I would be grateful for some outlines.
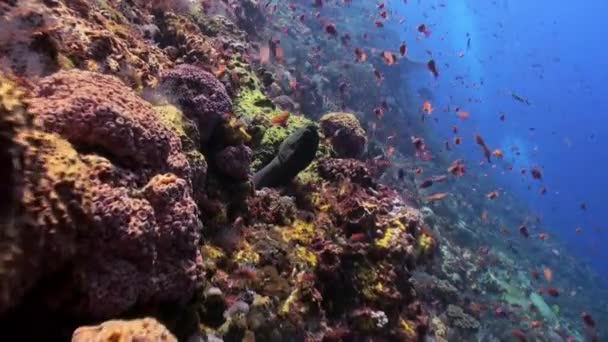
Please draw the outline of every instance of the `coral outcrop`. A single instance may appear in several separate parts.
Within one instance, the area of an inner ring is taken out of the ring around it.
[[[13,140],[20,147],[22,171],[18,174],[19,194],[16,207],[23,218],[12,217],[11,242],[3,247],[3,253],[11,253],[11,262],[4,266],[3,293],[8,294],[0,305],[2,312],[19,304],[24,297],[33,296],[47,303],[46,310],[95,318],[109,318],[139,306],[166,303],[184,303],[190,299],[201,280],[202,262],[199,249],[201,227],[190,181],[193,171],[187,162],[176,134],[161,124],[149,104],[140,100],[113,77],[78,71],[60,72],[42,80],[25,102],[33,118],[34,128],[19,130]],[[38,281],[53,278],[52,284]]]
[[[225,86],[212,74],[202,69],[191,65],[183,64],[162,73],[162,84],[161,89],[171,102],[179,106],[186,116],[197,124],[199,132],[201,145],[205,145],[209,140],[215,130],[223,119],[232,113],[232,102],[226,91]]]
[[[115,320],[104,322],[96,326],[90,326],[80,327],[74,331],[72,338],[72,342],[109,342],[113,341],[117,342],[140,341],[178,342],[168,329],[156,320],[152,318],[141,319],[128,321],[120,320]]]
[[[336,112],[325,114],[320,120],[321,128],[324,134],[330,141],[334,151],[338,157],[345,158],[357,158],[361,156],[366,149],[367,141],[366,133],[361,126],[359,120],[351,113]]]

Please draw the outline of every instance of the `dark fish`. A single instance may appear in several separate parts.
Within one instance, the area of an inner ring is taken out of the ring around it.
[[[420,188],[428,188],[432,186],[433,184],[433,180],[431,179],[426,179],[428,180],[424,180],[420,185]]]
[[[335,25],[333,24],[327,24],[325,27],[325,32],[332,36],[336,36],[337,34],[337,30]]]
[[[399,52],[400,50],[400,55],[403,56],[407,55],[407,46],[405,42],[403,42],[400,47]]]
[[[480,135],[476,135],[476,143],[481,146],[483,150],[484,156],[489,163],[491,163],[491,154],[490,150],[486,144],[484,140]]]
[[[403,169],[399,169],[398,172],[398,178],[401,182],[405,177],[405,171]]]
[[[528,228],[524,225],[522,225],[519,227],[519,231],[522,236],[526,238],[528,238],[529,237],[529,233]]]
[[[434,60],[430,60],[427,64],[427,67],[431,72],[436,79],[439,75],[439,73],[436,66],[436,62]]]
[[[533,178],[537,180],[542,180],[542,173],[540,169],[536,167],[532,167],[534,168],[531,168],[530,172]]]
[[[511,94],[514,99],[525,104],[529,106],[531,104],[528,99],[524,97],[514,93]]]

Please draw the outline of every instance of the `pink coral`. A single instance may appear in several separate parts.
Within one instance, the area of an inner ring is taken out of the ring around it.
[[[371,187],[375,186],[372,176],[365,163],[355,159],[342,159],[328,158],[319,162],[319,174],[324,178],[333,181],[348,179],[353,182],[361,185],[365,187]]]
[[[129,88],[124,85],[116,77],[75,70],[74,71],[60,72],[41,80],[29,102],[29,109],[36,117],[36,123],[47,131],[59,134],[73,144],[86,150],[99,152],[111,158],[116,163],[135,169],[148,169],[153,172],[172,172],[188,180],[193,178],[192,172],[203,172],[203,170],[192,170],[185,156],[181,150],[181,142],[176,134],[160,122],[150,104],[134,95]]]
[[[196,123],[200,132],[201,140],[202,144],[206,143],[223,118],[223,116],[232,112],[232,103],[223,84],[212,74],[202,69],[191,65],[183,64],[176,67],[168,71],[162,73],[162,88],[171,101],[180,106],[186,116]]]
[[[185,303],[200,284],[202,275],[202,261],[199,249],[201,227],[198,209],[192,198],[191,181],[179,176],[191,174],[179,141],[174,132],[164,127],[148,106],[113,77],[84,72],[63,72],[40,81],[40,86],[29,100],[36,122],[47,130],[59,134],[51,134],[32,129],[22,129],[12,139],[19,147],[22,169],[15,184],[19,185],[16,202],[18,218],[9,217],[10,226],[2,229],[12,235],[7,244],[0,244],[0,255],[11,261],[2,265],[1,282],[0,313],[15,306],[47,277],[54,277],[53,286],[38,294],[37,300],[47,303],[46,310],[79,314],[84,317],[105,318],[117,315],[141,305],[153,307],[161,303]],[[108,129],[106,123],[117,123],[120,127],[113,131]]]

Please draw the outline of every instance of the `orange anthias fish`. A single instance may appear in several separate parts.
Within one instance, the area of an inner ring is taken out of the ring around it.
[[[381,55],[384,60],[385,64],[386,64],[390,66],[396,63],[396,58],[394,54],[390,52],[386,51],[382,51]]]
[[[360,48],[356,48],[355,51],[355,55],[358,62],[363,63],[367,60],[367,56],[365,52]]]
[[[468,119],[470,116],[470,114],[468,112],[457,109],[456,112],[460,120],[464,121]]]
[[[259,57],[260,59],[260,63],[265,64],[269,63],[270,57],[270,48],[267,46],[262,46],[260,49]]]
[[[503,150],[497,149],[496,149],[492,152],[492,156],[493,156],[498,159],[503,159],[504,155],[502,151]]]
[[[279,126],[286,126],[287,123],[290,116],[290,113],[288,112],[283,112],[283,113],[275,115],[271,120],[272,124]]]
[[[275,56],[278,63],[283,63],[284,59],[284,52],[282,48],[278,46],[275,49]]]
[[[544,268],[544,275],[546,280],[550,283],[552,282],[552,270],[549,268]]]
[[[436,193],[425,197],[425,201],[430,203],[431,202],[441,201],[449,196],[449,193]]]
[[[226,66],[224,64],[220,64],[217,69],[216,69],[214,73],[217,78],[220,78],[225,74],[226,70]]]
[[[423,112],[427,114],[428,115],[430,115],[434,110],[431,103],[429,101],[425,101],[422,108]]]
[[[455,160],[448,169],[448,172],[457,177],[463,177],[466,171],[465,166],[462,160]]]

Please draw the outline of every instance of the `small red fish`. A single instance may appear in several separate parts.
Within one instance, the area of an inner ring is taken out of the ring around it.
[[[548,240],[549,238],[549,234],[545,233],[540,233],[539,235],[539,239],[543,241]]]
[[[465,166],[462,160],[457,160],[453,162],[452,162],[451,166],[448,168],[448,172],[457,177],[461,177],[464,176],[466,169],[465,171]]]
[[[272,124],[279,126],[286,126],[289,118],[290,117],[290,113],[288,112],[283,112],[283,113],[275,115],[271,120]]]
[[[588,312],[583,312],[581,315],[583,322],[586,326],[591,328],[595,328],[596,324],[596,323],[591,314],[587,313]]]
[[[390,52],[386,51],[382,51],[381,55],[384,60],[385,64],[386,64],[390,66],[396,63],[396,58],[394,54]]]
[[[552,282],[552,278],[553,274],[551,269],[549,268],[544,268],[543,270],[544,276],[547,281],[547,282],[551,283]]]
[[[425,201],[430,203],[431,202],[441,201],[442,200],[448,197],[450,195],[447,193],[436,193],[425,197]]]
[[[363,242],[367,240],[367,237],[365,233],[354,233],[350,236],[350,240],[354,242]]]
[[[515,329],[513,330],[512,331],[512,336],[513,336],[520,342],[526,342],[528,341],[526,336],[524,332],[520,330]]]
[[[559,297],[560,293],[556,288],[550,287],[546,289],[546,292],[549,296],[554,297]]]
[[[355,51],[355,55],[358,62],[362,63],[366,61],[367,60],[367,56],[365,52],[360,48],[356,48]]]

